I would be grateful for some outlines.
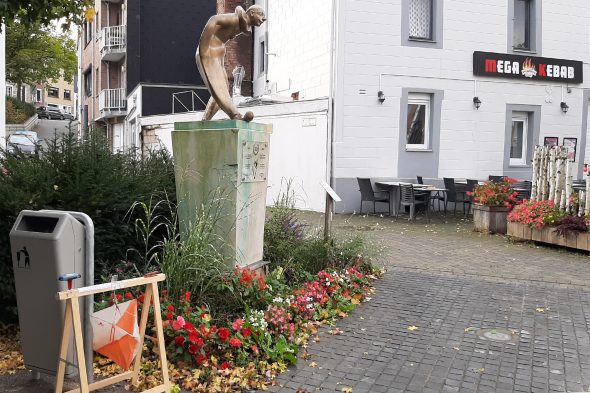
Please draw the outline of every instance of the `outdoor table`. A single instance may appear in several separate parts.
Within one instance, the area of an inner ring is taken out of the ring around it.
[[[445,188],[441,188],[433,186],[429,186],[425,188],[421,188],[420,191],[425,191],[429,192],[429,200],[433,197],[433,193],[443,193],[445,201],[444,202],[446,207],[447,199],[447,191],[449,191]],[[433,204],[433,211],[434,209],[434,202]]]
[[[374,184],[383,191],[389,192],[390,196],[390,203],[392,215],[397,214],[397,210],[400,196],[399,187],[401,184],[406,185],[412,184],[414,188],[420,191],[429,188],[434,188],[434,186],[425,184],[417,184],[405,182],[391,181],[379,181]]]

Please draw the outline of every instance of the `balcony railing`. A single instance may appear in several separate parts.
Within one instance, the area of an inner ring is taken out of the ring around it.
[[[126,108],[127,102],[126,97],[126,93],[124,88],[119,88],[117,89],[105,89],[101,90],[99,98],[99,109],[101,113],[102,117],[110,117],[121,116],[126,114]]]
[[[119,26],[112,26],[103,28],[100,37],[100,46],[101,60],[106,61],[120,61],[126,54],[126,25],[121,25]]]

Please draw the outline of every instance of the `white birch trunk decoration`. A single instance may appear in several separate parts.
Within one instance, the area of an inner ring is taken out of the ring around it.
[[[585,194],[587,194],[583,191],[579,191],[579,199],[578,212],[578,216],[582,216],[584,215],[585,207]]]
[[[546,146],[545,145],[543,149],[542,162],[541,170],[542,172],[542,183],[541,188],[542,186],[541,200],[546,200],[548,197],[548,162],[548,150]]]
[[[555,205],[559,205],[561,197],[561,192],[564,188],[564,172],[565,170],[563,157],[561,153],[561,150],[558,146],[556,149],[556,154],[558,158],[557,164],[556,185],[556,190],[555,195],[553,200]]]
[[[534,201],[536,200],[537,189],[538,173],[539,167],[538,163],[539,153],[539,146],[536,146],[534,151],[533,158],[533,172],[531,184],[531,194],[530,199]]]
[[[559,210],[564,211],[565,209],[566,194],[566,190],[564,189],[561,194],[560,203],[558,206],[559,208]]]
[[[586,175],[586,186],[585,199],[585,203],[584,210],[585,214],[589,214],[590,212],[590,176]]]
[[[570,210],[571,205],[570,198],[572,194],[572,181],[571,168],[571,164],[569,160],[566,160],[566,211],[569,212]]]
[[[554,200],[556,191],[556,182],[557,178],[556,173],[557,172],[556,167],[556,149],[550,149],[549,156],[549,189],[548,200]]]

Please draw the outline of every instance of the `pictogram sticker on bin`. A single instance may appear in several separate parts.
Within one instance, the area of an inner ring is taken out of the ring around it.
[[[30,258],[29,253],[27,250],[26,246],[22,246],[24,247],[16,253],[17,265],[18,268],[25,269],[29,269],[31,268],[30,263]]]

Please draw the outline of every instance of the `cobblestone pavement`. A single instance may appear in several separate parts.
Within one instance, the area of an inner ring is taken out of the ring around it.
[[[384,262],[390,271],[377,283],[375,297],[336,325],[345,333],[333,336],[324,329],[319,343],[310,343],[308,350],[311,355],[280,377],[275,392],[314,391],[330,391],[383,392],[570,392],[590,391],[590,336],[588,329],[590,314],[590,268],[588,255],[527,244],[513,243],[501,236],[480,235],[471,231],[472,222],[460,220],[443,223],[435,218],[429,226],[422,222],[410,223],[375,217],[341,217],[336,218],[337,230],[360,230],[383,246]],[[407,330],[415,325],[418,330]]]

